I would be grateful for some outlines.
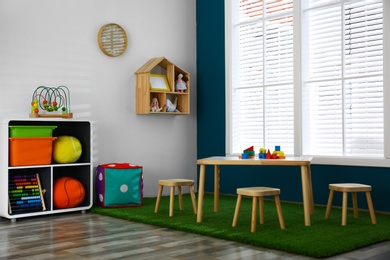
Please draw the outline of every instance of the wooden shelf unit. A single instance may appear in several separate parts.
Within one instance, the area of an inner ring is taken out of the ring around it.
[[[190,115],[190,74],[184,70],[175,65],[164,57],[160,57],[151,59],[135,72],[136,76],[136,114],[165,114],[186,115]],[[161,91],[151,90],[150,77],[151,74],[159,74],[166,75],[170,90],[171,91]],[[175,92],[175,82],[179,74],[183,75],[182,80],[186,83],[187,89],[183,92]],[[177,109],[181,112],[166,112],[166,101],[168,97],[173,103],[176,96],[177,98]],[[152,112],[150,108],[151,100],[155,97],[158,99],[160,107],[164,108],[159,112]]]
[[[17,218],[30,217],[42,215],[62,213],[74,211],[80,211],[84,212],[92,207],[93,203],[93,188],[92,143],[92,127],[90,121],[81,121],[70,119],[45,119],[40,119],[3,120],[1,123],[0,148],[0,163],[2,171],[0,175],[0,216],[9,219],[14,223]],[[33,126],[58,126],[53,132],[53,137],[57,137],[63,135],[67,135],[76,137],[82,145],[82,152],[81,156],[77,162],[68,164],[60,164],[52,162],[46,165],[9,166],[9,125]],[[38,173],[41,185],[45,191],[42,195],[45,203],[45,207],[43,211],[27,212],[16,214],[9,210],[9,181],[12,177],[20,175],[29,175]],[[85,189],[85,197],[83,201],[79,206],[72,208],[56,209],[53,204],[53,185],[55,180],[63,176],[67,176],[75,178],[82,183]]]

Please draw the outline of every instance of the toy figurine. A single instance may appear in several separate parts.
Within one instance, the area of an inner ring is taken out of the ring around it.
[[[186,83],[182,80],[183,76],[182,74],[179,74],[177,78],[175,86],[175,90],[178,92],[185,92],[185,91],[187,88]]]
[[[159,112],[163,109],[159,107],[159,102],[157,98],[155,97],[154,97],[151,102],[150,109],[150,111],[155,112]]]
[[[170,99],[167,98],[166,103],[166,111],[169,112],[180,112],[177,108],[176,110],[177,104],[177,97],[176,95],[174,102],[173,104]]]

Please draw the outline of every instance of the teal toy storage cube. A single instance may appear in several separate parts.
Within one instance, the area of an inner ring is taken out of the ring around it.
[[[127,163],[110,163],[97,166],[96,180],[97,202],[98,205],[104,207],[125,207],[140,206],[142,205],[143,191],[143,170],[142,166],[134,165]]]

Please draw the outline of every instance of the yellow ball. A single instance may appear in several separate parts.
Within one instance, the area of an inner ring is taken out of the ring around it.
[[[73,163],[77,161],[80,157],[82,153],[82,147],[80,141],[76,138],[72,136],[59,136],[53,143],[53,160],[57,163]]]

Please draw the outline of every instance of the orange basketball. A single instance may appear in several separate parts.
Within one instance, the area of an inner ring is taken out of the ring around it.
[[[53,198],[54,207],[59,209],[64,208],[71,208],[80,205],[83,201],[85,197],[85,189],[81,182],[71,177],[61,177],[56,179],[54,183]]]

